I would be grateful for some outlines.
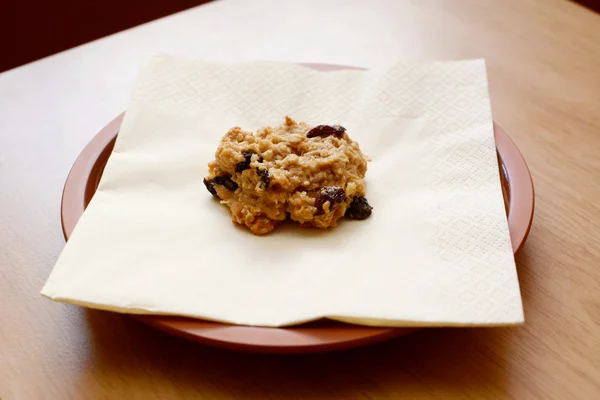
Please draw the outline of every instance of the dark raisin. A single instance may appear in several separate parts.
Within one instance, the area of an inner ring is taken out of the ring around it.
[[[237,183],[233,181],[230,177],[218,176],[213,179],[214,184],[221,185],[223,186],[230,191],[236,191],[238,187]]]
[[[306,136],[309,138],[313,138],[318,136],[325,137],[332,135],[334,135],[341,138],[346,130],[343,126],[337,125],[318,125],[307,132]]]
[[[263,190],[267,190],[270,184],[271,179],[269,173],[268,169],[261,169],[257,167],[256,172],[260,179],[260,186]]]
[[[329,210],[332,211],[338,204],[342,203],[345,199],[345,192],[342,187],[336,186],[326,186],[321,189],[315,200],[315,206],[317,209],[316,215],[320,215],[324,213],[323,206],[328,201],[330,204]]]
[[[215,189],[214,188],[215,182],[208,180],[205,177],[203,181],[207,189],[213,196],[218,197],[218,195]]]
[[[251,159],[253,154],[255,154],[254,152],[250,150],[247,150],[241,153],[244,157],[244,161],[237,163],[235,167],[235,172],[241,172],[245,170],[250,168]]]
[[[227,190],[233,191],[237,190],[238,186],[231,178],[222,176],[218,176],[210,180],[204,179],[203,181],[207,189],[213,196],[218,197],[218,195],[214,187],[216,185],[220,185],[224,186]]]
[[[356,219],[360,220],[365,219],[371,215],[373,207],[371,207],[365,197],[354,197],[347,210],[344,216],[352,219]]]

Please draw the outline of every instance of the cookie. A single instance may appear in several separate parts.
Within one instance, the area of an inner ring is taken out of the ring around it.
[[[337,221],[344,216],[354,219],[364,219],[371,215],[372,208],[365,197],[364,177],[367,171],[368,157],[362,153],[357,142],[352,140],[344,127],[337,125],[320,125],[314,126],[286,117],[284,123],[277,127],[264,127],[253,133],[236,126],[229,130],[221,140],[215,154],[215,160],[209,163],[209,174],[204,180],[207,190],[231,210],[233,222],[247,226],[254,234],[261,235],[267,234],[286,219],[290,219],[305,227],[325,229],[337,226]]]

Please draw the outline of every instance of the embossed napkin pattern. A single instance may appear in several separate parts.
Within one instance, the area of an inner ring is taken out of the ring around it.
[[[117,141],[95,195],[56,264],[41,293],[53,300],[126,313],[173,314],[238,324],[284,326],[325,317],[365,325],[408,326],[469,326],[515,324],[523,323],[523,311],[500,185],[485,67],[483,60],[420,63],[400,62],[378,70],[316,71],[304,66],[278,62],[215,63],[155,55],[142,68]],[[285,226],[262,238],[232,224],[228,210],[213,200],[201,182],[221,136],[236,124],[247,130],[281,123],[286,115],[312,124],[333,123],[342,124],[372,159],[366,176],[367,196],[374,209],[371,217],[363,221],[343,221],[336,229],[325,231]]]

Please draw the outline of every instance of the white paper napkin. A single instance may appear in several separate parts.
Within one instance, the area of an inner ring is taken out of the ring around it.
[[[483,60],[423,63],[399,63],[382,70],[320,72],[301,66],[276,62],[234,63],[209,63],[158,55],[147,62],[141,72],[116,143],[97,192],[70,238],[41,293],[53,300],[127,313],[173,314],[238,324],[281,326],[327,317],[360,324],[397,326],[488,325],[523,323],[523,312],[500,186],[485,68]],[[372,216],[365,221],[343,221],[336,229],[325,231],[284,226],[261,238],[232,224],[229,210],[214,200],[201,182],[221,136],[236,124],[247,130],[282,123],[285,115],[313,124],[341,123],[372,159],[366,177],[368,200],[374,208]]]

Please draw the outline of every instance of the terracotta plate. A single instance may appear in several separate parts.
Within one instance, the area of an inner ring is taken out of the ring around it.
[[[344,349],[378,342],[414,331],[415,329],[381,328],[363,327],[329,321],[321,321],[289,328],[266,328],[228,325],[187,318],[160,316],[145,316],[133,315],[138,319],[161,330],[202,343],[230,349],[272,353],[305,353]],[[104,168],[113,148],[123,117],[123,113],[100,131],[84,149],[76,160],[68,176],[62,196],[61,215],[64,235],[67,240],[96,190]],[[534,198],[533,186],[528,168],[520,153],[503,130],[495,123],[494,128],[499,162],[501,179],[507,211],[508,222],[513,249],[516,253],[524,242],[528,234],[533,216]],[[317,64],[305,64],[313,68],[325,71],[338,69],[351,68],[337,66]]]

